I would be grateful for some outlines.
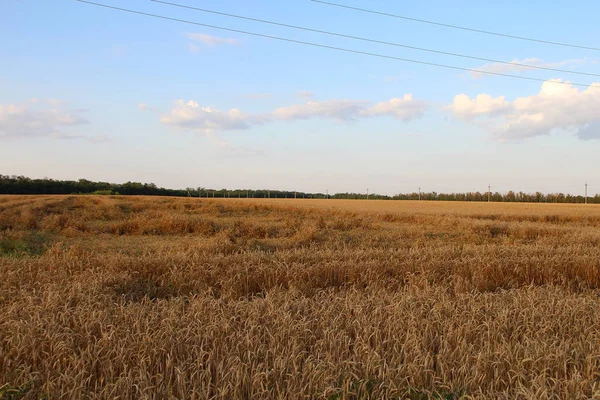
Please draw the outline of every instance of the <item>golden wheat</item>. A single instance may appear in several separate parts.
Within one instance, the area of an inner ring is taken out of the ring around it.
[[[301,399],[426,398],[519,399],[600,399],[600,206],[371,201],[243,199],[229,200],[85,196],[3,196],[0,205],[0,398],[131,399]]]

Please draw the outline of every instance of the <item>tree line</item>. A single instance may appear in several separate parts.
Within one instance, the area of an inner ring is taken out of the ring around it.
[[[159,187],[152,183],[128,182],[120,184],[105,182],[96,182],[85,179],[74,181],[45,178],[41,179],[33,179],[23,176],[14,176],[0,175],[0,194],[93,194],[116,195],[140,195],[219,198],[287,198],[310,199],[362,199],[385,200],[427,200],[450,201],[469,201],[484,202],[488,200],[488,192],[445,193],[429,192],[399,194],[392,196],[378,194],[352,193],[338,193],[331,195],[323,193],[313,193],[263,189],[259,190],[244,190],[212,189],[203,187],[180,189],[168,189]],[[585,203],[585,196],[559,193],[551,193],[545,194],[540,192],[530,193],[508,191],[507,193],[494,192],[489,194],[490,201],[497,202],[527,202],[550,203]],[[600,204],[600,195],[596,195],[587,199],[588,203]]]

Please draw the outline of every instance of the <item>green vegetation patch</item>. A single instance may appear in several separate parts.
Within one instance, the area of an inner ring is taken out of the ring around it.
[[[19,386],[16,386],[8,384],[0,385],[0,400],[17,400],[24,399],[33,386],[33,381],[31,381]]]
[[[0,233],[0,256],[38,256],[43,254],[51,242],[51,237],[47,234],[39,232],[27,232],[22,234]]]

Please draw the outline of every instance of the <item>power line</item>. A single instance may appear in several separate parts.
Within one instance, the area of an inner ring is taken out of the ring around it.
[[[293,43],[339,51],[370,56],[380,58],[400,61],[449,69],[500,76],[532,81],[545,82],[548,80],[544,79],[501,73],[474,69],[423,61],[409,59],[376,53],[362,51],[298,40],[257,33],[196,22],[185,20],[154,14],[97,3],[85,0],[74,0],[79,2],[115,10],[167,20],[211,28],[219,30],[239,33],[259,37]],[[600,85],[555,81],[553,83],[584,87],[600,87]]]
[[[562,69],[511,62],[468,55],[432,49],[373,39],[358,36],[350,35],[310,28],[255,18],[243,16],[212,10],[159,0],[150,0],[153,2],[171,6],[213,14],[251,21],[278,26],[323,34],[333,36],[347,38],[367,42],[381,44],[432,53],[482,61],[528,68],[544,70],[581,75],[592,76],[600,76],[600,74],[572,71]]]
[[[589,50],[600,51],[600,48],[565,43],[539,39],[515,35],[506,34],[461,26],[449,24],[426,20],[378,11],[351,6],[320,0],[311,0],[312,2],[319,3],[342,8],[379,15],[401,19],[422,23],[440,26],[456,29],[479,33],[528,41],[567,47],[583,49]]]

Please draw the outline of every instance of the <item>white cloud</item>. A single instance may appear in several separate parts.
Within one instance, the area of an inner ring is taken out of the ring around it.
[[[502,114],[511,108],[511,104],[506,101],[504,96],[500,96],[495,98],[487,94],[480,94],[472,99],[464,93],[459,95],[455,96],[453,103],[450,107],[454,114],[460,118],[469,120],[481,116],[494,116]]]
[[[387,101],[378,103],[368,109],[362,111],[361,114],[365,116],[392,116],[406,122],[421,117],[427,108],[428,107],[427,103],[413,98],[412,94],[406,94],[401,98],[393,98]]]
[[[536,69],[535,67],[554,68],[561,68],[572,67],[580,64],[584,64],[588,61],[587,58],[577,59],[571,59],[554,62],[546,62],[537,58],[527,58],[521,60],[515,59],[510,62],[514,64],[496,63],[491,63],[485,64],[470,73],[473,78],[479,78],[488,75],[481,72],[504,73],[530,71]],[[514,65],[516,64],[522,64],[520,65]]]
[[[222,45],[236,45],[241,44],[239,40],[231,38],[222,38],[200,33],[188,33],[187,36],[190,40],[210,47],[214,47]],[[197,45],[191,43],[190,48],[191,51],[198,51],[199,49]]]
[[[193,101],[184,102],[183,100],[179,100],[168,114],[164,114],[160,119],[161,123],[183,129],[198,130],[208,133],[215,131],[226,130],[239,130],[248,129],[255,125],[263,124],[266,120],[265,116],[248,114],[244,113],[237,109],[231,109],[227,111],[221,111],[209,106],[204,107]]]
[[[210,106],[203,106],[192,100],[186,102],[182,100],[177,101],[172,109],[160,118],[161,123],[180,129],[198,131],[211,135],[215,132],[220,131],[249,129],[256,126],[279,121],[294,121],[315,118],[330,119],[339,122],[350,122],[360,118],[365,118],[381,116],[391,116],[406,122],[419,117],[423,114],[428,105],[424,102],[414,99],[412,95],[408,94],[401,98],[395,98],[369,106],[369,102],[361,100],[351,100],[337,99],[322,101],[308,100],[301,104],[279,107],[271,112],[249,114],[235,108],[225,111],[220,110]],[[153,108],[142,102],[137,108],[144,110],[150,110]]]
[[[411,94],[407,94],[400,98],[393,98],[387,101],[377,103],[368,108],[368,102],[359,100],[339,100],[317,101],[308,100],[303,104],[277,108],[272,114],[275,119],[285,120],[308,119],[314,117],[329,118],[338,121],[351,121],[361,117],[391,116],[406,122],[422,116],[428,106],[425,102],[414,99]]]
[[[328,118],[338,121],[350,121],[359,116],[366,103],[365,101],[355,100],[339,100],[313,101],[309,100],[303,104],[281,107],[276,109],[272,114],[275,119],[282,120],[290,120],[307,119],[315,117]]]
[[[600,138],[600,83],[593,84],[589,88],[581,90],[569,84],[558,83],[562,80],[550,80],[543,83],[539,93],[531,96],[521,97],[509,102],[502,96],[494,98],[488,95],[481,94],[473,98],[463,94],[455,97],[452,105],[448,107],[458,117],[468,120],[475,120],[474,122],[486,127],[494,138],[501,140],[514,140],[548,134],[554,130],[572,131],[581,139],[591,139]]]
[[[40,136],[59,138],[77,138],[81,135],[66,133],[62,131],[65,128],[77,126],[88,122],[80,115],[84,110],[75,110],[69,111],[64,109],[64,102],[54,99],[50,99],[42,101],[38,99],[33,99],[27,103],[21,104],[16,104],[0,105],[0,137],[7,137],[18,138]]]

